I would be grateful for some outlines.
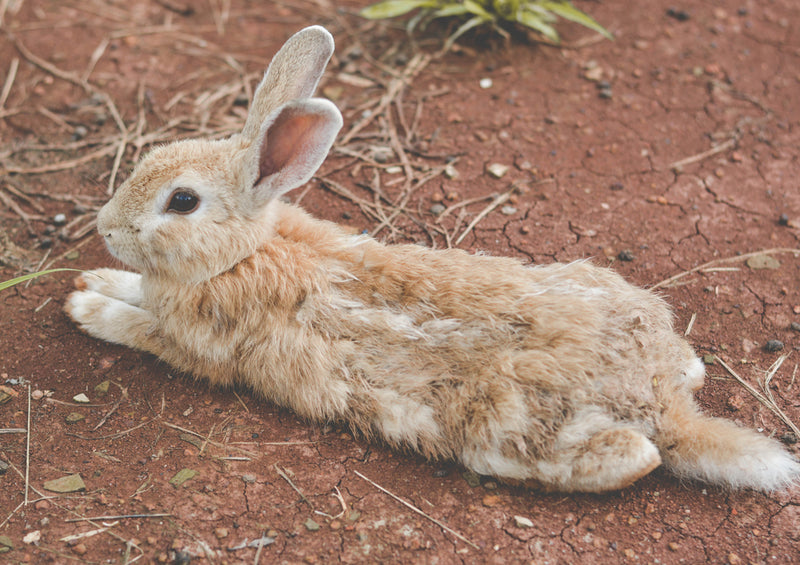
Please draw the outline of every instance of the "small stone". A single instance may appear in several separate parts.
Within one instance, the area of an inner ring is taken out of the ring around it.
[[[521,528],[530,528],[534,525],[532,521],[528,518],[521,516],[517,515],[513,517],[516,527]]]
[[[483,497],[482,502],[483,506],[491,508],[496,506],[501,503],[501,498],[497,495],[490,494]]]
[[[342,525],[341,521],[337,520],[332,520],[329,525],[332,530],[337,530],[341,529]]]
[[[65,422],[68,424],[73,424],[85,419],[85,417],[83,414],[76,412],[70,412],[65,418]]]
[[[782,213],[779,218],[778,220],[778,224],[782,226],[788,226],[789,224],[789,218],[787,214],[783,213]]]
[[[0,460],[0,476],[4,475],[8,470],[10,467],[9,463],[1,459]]]
[[[84,126],[80,125],[75,127],[73,131],[72,138],[75,141],[79,141],[85,138],[88,133],[88,129]]]
[[[438,193],[434,193],[431,197],[431,201],[435,203],[441,203],[444,199],[444,195],[441,195],[443,194],[436,192]]]
[[[77,402],[78,403],[89,403],[90,399],[83,393],[81,393],[73,397],[73,401]]]
[[[730,565],[739,565],[742,563],[742,559],[735,553],[732,552],[727,555],[727,563]]]
[[[663,534],[660,532],[656,531],[651,534],[651,537],[656,541],[660,540],[661,539]]]
[[[94,392],[97,397],[101,397],[105,396],[108,392],[110,385],[110,381],[105,380],[94,387]]]
[[[488,89],[492,87],[493,86],[493,82],[491,78],[484,78],[480,79],[479,84],[482,89]]]
[[[600,81],[603,76],[604,72],[603,67],[597,66],[587,70],[584,74],[584,78],[591,81],[595,82]]]
[[[257,479],[255,475],[251,474],[243,474],[241,477],[242,481],[246,483],[247,484],[253,484],[255,483]]]
[[[83,543],[79,543],[72,547],[72,552],[78,555],[83,555],[88,551],[87,546]]]
[[[480,476],[473,471],[465,470],[462,474],[462,476],[469,486],[474,488],[480,486]]]
[[[516,208],[512,206],[503,206],[501,209],[501,214],[509,216],[517,213],[517,208]]]
[[[712,354],[704,354],[702,360],[705,365],[713,365],[715,362],[715,356]]]
[[[622,551],[626,558],[630,559],[634,559],[636,558],[636,554],[634,550],[629,548],[626,548],[626,549]]]
[[[621,250],[617,256],[617,257],[620,261],[629,262],[634,261],[635,259],[635,255],[629,250]]]
[[[432,205],[429,210],[431,214],[435,215],[433,216],[438,216],[442,214],[446,209],[444,205],[439,203]]]
[[[609,188],[613,191],[621,191],[624,189],[624,185],[622,183],[616,182],[617,183],[612,183]]]
[[[790,326],[792,330],[800,332],[800,323],[798,322],[791,322]]]
[[[681,546],[676,542],[669,542],[668,545],[668,549],[673,552],[676,552],[680,550]]]
[[[34,400],[39,400],[44,397],[44,392],[40,390],[33,390],[31,394],[31,398]]]
[[[398,174],[402,173],[403,169],[401,166],[390,166],[385,169],[386,173],[389,174]]]
[[[311,518],[308,518],[304,523],[304,525],[308,531],[317,531],[320,529],[320,525]]]
[[[744,405],[744,400],[742,396],[738,394],[735,394],[727,399],[726,404],[728,409],[732,411],[737,411],[741,410]]]
[[[487,167],[487,171],[493,178],[499,179],[503,177],[508,172],[509,168],[508,166],[498,163],[493,163]]]
[[[53,218],[53,224],[57,226],[61,226],[66,224],[67,220],[66,215],[62,213],[58,213],[60,214],[56,214]]]
[[[609,88],[604,88],[599,91],[599,97],[603,99],[612,99],[613,97],[613,91]]]
[[[28,544],[33,544],[39,542],[41,539],[41,532],[38,530],[34,530],[25,535],[22,539],[23,543]]]
[[[526,235],[530,233],[531,232],[531,228],[527,225],[522,225],[519,230],[521,234]]]
[[[738,163],[743,161],[743,157],[742,154],[737,151],[733,151],[731,154],[730,158],[732,162],[734,162]]]
[[[684,10],[680,10],[673,8],[667,8],[666,15],[678,21],[683,22],[687,21],[691,18],[690,13]]]
[[[444,173],[445,177],[452,180],[459,177],[459,172],[452,163],[445,165]]]
[[[763,349],[767,352],[776,352],[780,351],[784,349],[784,344],[782,341],[773,339],[766,342]]]
[[[460,197],[459,193],[455,191],[449,191],[446,195],[446,200],[453,202],[458,200]]]
[[[219,527],[214,530],[214,534],[218,539],[222,539],[226,538],[229,534],[228,530],[223,527]]]
[[[86,490],[86,486],[81,477],[80,474],[73,474],[56,479],[44,482],[44,489],[53,492],[64,493],[68,493]]]

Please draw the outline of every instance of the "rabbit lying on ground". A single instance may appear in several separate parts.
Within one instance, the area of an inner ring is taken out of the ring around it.
[[[582,262],[531,267],[512,259],[474,256],[459,250],[434,251],[415,245],[386,246],[368,237],[349,235],[332,223],[314,219],[278,197],[308,180],[322,163],[343,121],[332,102],[311,97],[333,50],[333,39],[322,27],[310,27],[294,35],[275,57],[257,91],[242,133],[221,141],[187,140],[156,148],[142,160],[98,216],[98,228],[112,254],[142,274],[102,268],[80,277],[65,309],[82,328],[95,337],[152,353],[175,367],[219,385],[242,384],[309,419],[346,422],[359,433],[436,458],[455,458],[475,472],[558,490],[599,492],[623,488],[663,464],[676,475],[726,486],[771,490],[796,485],[800,464],[774,441],[725,420],[702,416],[691,392],[703,384],[704,367],[685,340],[673,333],[670,310],[658,296],[626,283],[617,273]]]

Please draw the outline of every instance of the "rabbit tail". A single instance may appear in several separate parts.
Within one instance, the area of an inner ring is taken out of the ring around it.
[[[761,435],[750,429],[743,428],[728,420],[702,415],[692,398],[673,398],[665,410],[656,442],[663,462],[667,469],[680,478],[695,479],[733,489],[744,488],[767,492],[786,489],[800,484],[800,462],[794,458],[775,440]]]

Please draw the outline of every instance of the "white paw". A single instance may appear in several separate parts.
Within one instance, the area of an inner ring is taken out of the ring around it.
[[[81,290],[90,290],[109,297],[114,298],[135,306],[140,306],[142,299],[141,294],[141,275],[133,272],[102,268],[82,273],[76,280],[76,287]]]
[[[68,298],[65,305],[65,310],[76,323],[86,332],[94,337],[107,341],[137,347],[141,344],[151,321],[149,314],[144,310],[120,300],[105,295],[93,290],[81,290],[72,293]]]

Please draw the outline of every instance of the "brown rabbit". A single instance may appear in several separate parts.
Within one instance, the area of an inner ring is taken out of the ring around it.
[[[704,367],[685,340],[673,333],[671,311],[658,296],[629,284],[610,270],[583,261],[532,267],[513,259],[470,255],[460,250],[435,251],[415,245],[386,246],[368,237],[349,235],[334,224],[314,219],[278,197],[307,181],[322,163],[343,121],[332,102],[311,97],[333,50],[333,39],[322,27],[310,27],[294,35],[275,57],[259,87],[242,133],[221,141],[183,141],[157,148],[143,159],[98,216],[98,228],[112,254],[142,274],[102,268],[80,277],[65,309],[90,335],[153,353],[173,366],[219,385],[242,384],[309,419],[345,422],[362,434],[436,458],[454,458],[476,472],[559,490],[599,492],[623,488],[663,464],[676,475],[726,486],[771,490],[796,485],[800,466],[777,442],[728,421],[701,415],[691,392],[703,384]]]

